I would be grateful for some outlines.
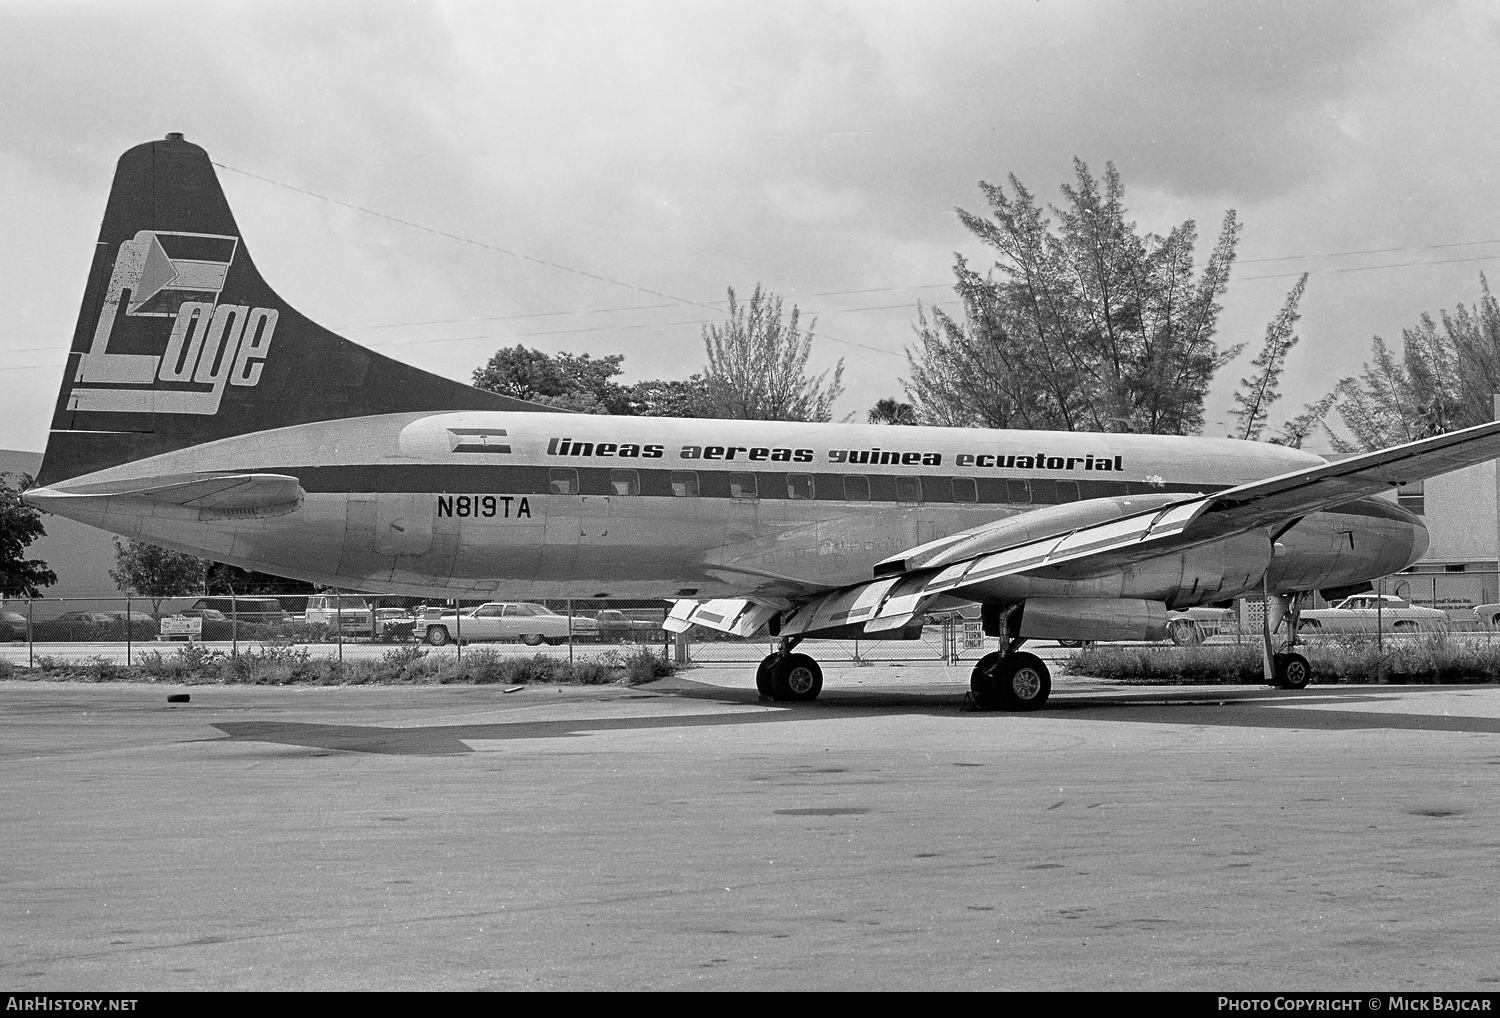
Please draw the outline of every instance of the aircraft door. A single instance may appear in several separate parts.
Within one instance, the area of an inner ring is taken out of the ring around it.
[[[346,516],[343,546],[338,569],[341,578],[354,578],[363,576],[374,568],[374,532],[376,517],[376,496],[372,494],[351,494],[346,503]]]

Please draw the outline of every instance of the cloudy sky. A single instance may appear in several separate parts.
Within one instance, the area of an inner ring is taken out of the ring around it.
[[[1376,333],[1393,340],[1422,313],[1476,300],[1480,274],[1500,268],[1499,8],[1488,2],[1337,3],[1009,0],[969,3],[823,2],[149,3],[0,1],[0,447],[41,451],[116,158],[129,146],[177,131],[209,150],[261,273],[296,307],[344,335],[425,369],[463,380],[500,345],[625,356],[626,379],[683,377],[703,366],[702,325],[730,285],[746,293],[759,282],[817,317],[816,365],[847,361],[840,416],[899,393],[917,304],[948,301],[954,251],[983,258],[952,212],[983,207],[976,183],[1017,174],[1036,194],[1054,197],[1076,157],[1121,169],[1131,213],[1144,231],[1197,220],[1203,258],[1226,209],[1236,210],[1245,229],[1218,339],[1250,348],[1221,374],[1209,397],[1209,433],[1224,434],[1231,393],[1297,273],[1312,272],[1277,421],[1358,369]]]

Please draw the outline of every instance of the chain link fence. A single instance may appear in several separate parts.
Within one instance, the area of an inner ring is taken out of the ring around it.
[[[421,598],[328,591],[315,593],[158,598],[126,597],[11,599],[0,601],[0,657],[15,663],[33,663],[38,655],[76,659],[102,655],[129,663],[138,653],[169,652],[176,644],[203,643],[230,650],[242,645],[297,645],[332,655],[378,653],[400,644],[462,647],[481,643],[525,653],[589,653],[640,645],[660,647],[683,663],[754,663],[777,648],[771,637],[737,638],[696,627],[682,639],[662,629],[671,602],[655,600],[444,601]],[[1399,573],[1376,583],[1375,611],[1330,621],[1313,617],[1333,606],[1316,593],[1304,600],[1304,638],[1346,632],[1401,635],[1415,630],[1494,633],[1500,626],[1500,574],[1489,572]],[[923,627],[919,640],[817,641],[817,657],[831,663],[922,662],[952,663],[981,656],[986,648],[978,620],[952,615]],[[1226,642],[1260,638],[1263,614],[1261,599],[1244,599],[1230,609],[1198,609],[1173,619],[1192,618],[1192,630],[1171,630],[1177,642]],[[1414,624],[1412,612],[1427,612]]]

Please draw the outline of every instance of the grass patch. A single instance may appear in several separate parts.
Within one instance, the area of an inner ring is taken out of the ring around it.
[[[529,657],[504,655],[491,648],[466,649],[462,656],[436,653],[419,646],[396,647],[377,657],[345,660],[313,655],[305,648],[271,645],[231,652],[208,650],[197,644],[183,644],[171,653],[152,651],[140,654],[129,667],[100,658],[77,662],[39,656],[33,669],[0,661],[0,679],[41,679],[104,682],[127,680],[176,684],[331,685],[469,684],[514,686],[531,684],[636,685],[674,674],[677,668],[650,647],[641,647],[624,658],[614,649],[574,662],[540,653]]]
[[[1500,681],[1500,643],[1457,639],[1445,632],[1421,638],[1387,638],[1380,647],[1372,637],[1357,636],[1299,644],[1297,649],[1310,661],[1314,682],[1360,684],[1386,682],[1476,683]],[[1092,646],[1079,651],[1065,665],[1066,672],[1134,684],[1255,684],[1264,682],[1260,647],[1254,644],[1226,646],[1169,647]]]

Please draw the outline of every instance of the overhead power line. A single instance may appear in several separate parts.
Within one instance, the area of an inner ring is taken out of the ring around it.
[[[689,305],[717,311],[715,305],[682,297],[601,274],[579,269],[551,260],[537,257],[424,225],[327,196],[214,161],[220,168],[395,223],[462,243],[573,274]],[[884,349],[819,333],[818,338],[892,356],[899,356]]]

